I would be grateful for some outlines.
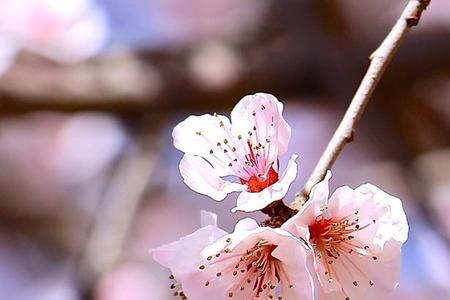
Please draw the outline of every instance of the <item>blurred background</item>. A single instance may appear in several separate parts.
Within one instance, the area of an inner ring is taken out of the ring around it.
[[[299,175],[285,201],[290,201],[306,180],[343,114],[368,64],[368,57],[386,35],[407,1],[207,0],[179,1],[175,0],[0,0],[0,299],[17,300],[173,300],[169,287],[168,272],[150,259],[148,249],[176,239],[199,228],[199,209],[207,209],[219,214],[219,224],[228,231],[243,214],[230,214],[237,195],[230,195],[221,205],[188,189],[177,171],[182,154],[173,147],[171,133],[173,126],[191,114],[214,112],[227,114],[242,96],[260,91],[274,94],[285,103],[285,116],[293,131],[288,154],[299,153]],[[403,199],[411,227],[409,242],[404,246],[402,283],[390,299],[450,299],[450,107],[450,1],[432,1],[420,24],[407,38],[383,79],[362,121],[354,142],[346,147],[334,168],[333,187],[345,184],[354,187],[369,181]],[[253,217],[263,221],[263,214],[253,213]]]

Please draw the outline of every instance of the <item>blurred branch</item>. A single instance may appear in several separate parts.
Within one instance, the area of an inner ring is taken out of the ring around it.
[[[312,188],[317,183],[324,178],[325,174],[332,166],[346,144],[352,141],[358,124],[365,109],[366,108],[377,85],[404,38],[411,28],[418,24],[423,11],[427,8],[431,0],[410,0],[400,17],[388,35],[379,47],[370,57],[371,61],[367,71],[348,108],[342,120],[312,173],[301,192],[297,194],[290,208],[299,209],[308,198]]]
[[[0,102],[3,107],[9,107],[13,109],[22,109],[39,105],[45,108],[51,108],[71,110],[75,107],[83,107],[90,108],[112,106],[123,106],[125,103],[129,105],[140,106],[153,101],[162,88],[162,82],[158,72],[152,65],[143,61],[133,53],[118,53],[111,55],[105,55],[75,64],[60,64],[30,53],[25,52],[20,55],[12,68],[0,78],[0,93],[5,99]],[[11,104],[8,98],[19,99],[15,104]]]
[[[97,278],[120,261],[126,238],[141,200],[150,181],[151,177],[156,161],[157,150],[159,141],[158,136],[152,134],[150,142],[147,136],[151,135],[145,131],[145,136],[137,137],[144,141],[139,144],[131,145],[125,152],[123,158],[119,161],[108,188],[105,193],[104,199],[98,208],[96,216],[86,242],[82,251],[78,267],[82,288],[90,288],[95,283]]]

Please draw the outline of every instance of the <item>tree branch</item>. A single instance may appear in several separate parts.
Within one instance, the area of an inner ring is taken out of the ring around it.
[[[327,170],[330,169],[346,144],[352,142],[356,128],[367,105],[377,85],[404,38],[411,28],[419,23],[422,13],[428,6],[431,0],[410,0],[400,17],[390,32],[380,46],[370,57],[370,64],[367,71],[348,108],[342,120],[312,173],[301,192],[297,194],[290,207],[297,210],[306,202],[313,186],[323,179]]]

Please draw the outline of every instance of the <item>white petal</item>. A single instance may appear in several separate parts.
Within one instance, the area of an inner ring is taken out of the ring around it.
[[[310,197],[308,201],[316,201],[321,203],[321,205],[325,205],[328,203],[329,191],[329,180],[331,179],[332,175],[331,171],[329,170],[328,170],[323,180],[315,185],[312,189],[310,195]]]
[[[223,200],[227,194],[236,191],[242,191],[248,189],[245,185],[229,182],[224,180],[219,177],[211,165],[202,158],[194,155],[185,154],[180,163],[180,171],[185,183],[193,190],[197,192],[208,196],[217,201]]]
[[[259,227],[258,223],[253,219],[251,218],[246,218],[239,220],[235,226],[235,228],[233,232],[233,234],[240,234],[243,232],[250,231],[255,229]]]
[[[208,225],[217,227],[217,216],[216,214],[205,210],[201,210],[200,212],[201,226],[203,227],[208,226]]]
[[[211,163],[219,176],[234,175],[239,176],[228,163],[232,163],[235,156],[231,149],[233,141],[229,135],[231,128],[230,122],[227,117],[219,115],[214,116],[209,114],[198,116],[190,116],[175,127],[172,133],[175,147],[187,154],[197,155],[204,158]]]
[[[275,201],[280,200],[287,194],[290,184],[294,181],[297,175],[297,165],[295,161],[298,156],[294,154],[291,157],[284,173],[277,182],[261,191],[262,192],[253,193],[246,191],[241,192],[237,200],[237,206],[231,210],[232,212],[241,211],[250,212],[259,210],[264,208],[271,203]]]
[[[264,144],[266,139],[270,139],[270,147],[266,147],[270,153],[269,160],[275,161],[277,157],[282,155],[287,151],[291,133],[291,129],[282,116],[283,109],[283,105],[277,98],[270,94],[261,93],[245,96],[236,105],[231,113],[232,127],[236,136],[239,134],[247,138],[250,131],[255,134],[251,137]],[[256,133],[253,128],[256,126]]]

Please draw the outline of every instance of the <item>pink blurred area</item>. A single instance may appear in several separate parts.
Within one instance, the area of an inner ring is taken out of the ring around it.
[[[105,43],[107,36],[107,30],[106,17],[103,12],[93,1],[87,0],[62,1],[48,0],[24,0],[12,1],[2,0],[0,4],[0,32],[1,48],[0,52],[4,53],[0,57],[4,59],[0,64],[4,66],[11,64],[16,52],[23,48],[46,56],[52,59],[63,62],[71,62],[83,60],[97,53]]]
[[[183,184],[178,168],[182,154],[172,146],[171,129],[189,115],[218,112],[228,115],[234,104],[244,95],[260,91],[274,93],[285,105],[284,115],[293,130],[288,154],[280,160],[283,169],[291,153],[299,153],[299,173],[285,201],[289,202],[304,184],[341,118],[367,64],[367,58],[393,24],[405,3],[386,1],[296,1],[216,0],[212,1],[116,0],[0,0],[0,170],[0,299],[17,300],[113,300],[174,299],[170,289],[169,272],[151,260],[148,250],[192,232],[200,226],[199,213],[202,208],[217,213],[221,228],[231,230],[236,222],[248,214],[230,212],[238,195],[231,195],[220,204],[192,191]],[[344,184],[355,187],[368,181],[403,199],[411,229],[410,238],[404,248],[402,282],[390,299],[450,299],[450,284],[447,279],[450,266],[450,198],[450,116],[449,3],[433,1],[419,26],[411,32],[384,78],[358,129],[354,141],[346,147],[333,168],[333,188]],[[261,222],[266,217],[261,213],[251,213]]]

